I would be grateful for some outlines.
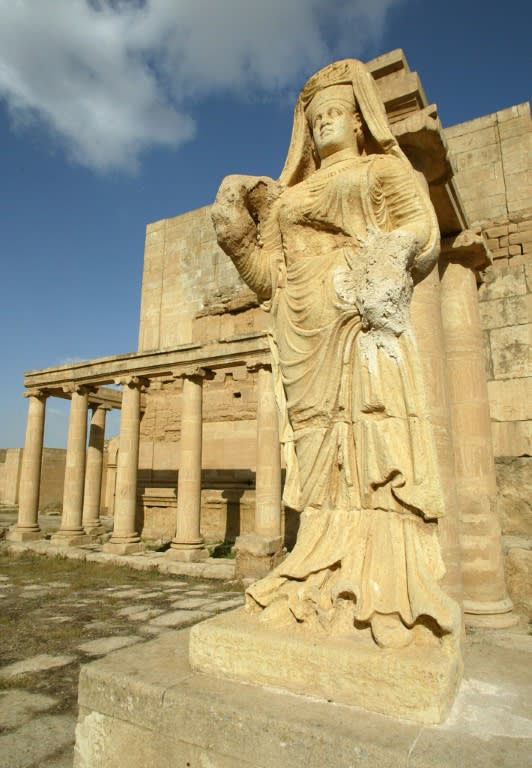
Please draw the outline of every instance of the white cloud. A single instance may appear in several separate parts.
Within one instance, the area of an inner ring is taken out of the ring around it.
[[[43,123],[64,143],[72,160],[98,170],[135,168],[142,150],[153,145],[176,146],[193,138],[195,127],[190,112],[190,103],[217,89],[244,92],[248,89],[272,91],[289,86],[347,46],[350,55],[360,54],[365,41],[378,39],[387,10],[402,0],[221,0],[5,0],[0,0],[0,97],[7,102],[14,124],[36,121]]]

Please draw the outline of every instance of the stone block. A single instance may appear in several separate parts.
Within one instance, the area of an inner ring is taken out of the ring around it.
[[[532,259],[531,261],[523,267],[525,276],[525,286],[528,290],[528,291],[532,292]]]
[[[495,271],[493,268],[488,269],[484,276],[484,281],[479,289],[479,301],[486,301],[518,295],[524,295],[527,291],[527,286],[523,267],[508,267],[508,268]]]
[[[491,427],[492,433],[494,457],[517,456],[532,455],[532,421],[508,421],[506,422],[492,422]]]
[[[497,239],[506,236],[508,233],[508,225],[498,225],[500,226],[492,227],[486,229],[486,234],[488,238],[493,238]]]
[[[503,534],[508,535],[532,536],[532,460],[531,456],[499,459],[496,462],[498,505],[499,517]]]
[[[519,244],[532,243],[532,228],[528,229],[522,229],[515,233],[509,234],[509,244]]]
[[[287,629],[270,629],[242,608],[214,618],[193,627],[190,634],[189,657],[192,670],[238,681],[273,687],[292,693],[351,706],[360,706],[371,711],[426,723],[437,723],[444,719],[454,699],[462,674],[461,654],[455,640],[450,638],[439,646],[413,646],[392,651],[382,651],[367,638],[325,637]]]
[[[526,377],[532,371],[531,348],[531,341],[532,323],[522,325],[491,330],[490,338],[494,373],[496,378]]]
[[[456,137],[471,134],[487,128],[496,126],[498,114],[496,113],[490,113],[490,114],[483,116],[445,128],[444,131],[446,138],[452,142]]]
[[[446,136],[449,140],[450,148],[453,154],[475,150],[481,148],[498,143],[498,139],[496,122],[490,114],[476,121],[472,121],[468,123],[469,131],[456,135],[451,135],[453,131],[445,130]]]
[[[524,324],[528,323],[532,317],[532,294],[508,297],[503,299],[480,302],[480,308],[481,322],[483,329],[489,329]]]
[[[488,390],[491,418],[497,421],[523,421],[532,419],[532,377],[501,381],[488,381]]]
[[[532,550],[521,548],[511,548],[505,559],[505,574],[508,591],[514,603],[515,610],[526,615],[528,617],[532,617]]]
[[[495,114],[499,123],[503,123],[503,122],[524,116],[528,116],[528,120],[530,121],[530,105],[527,101],[522,103],[500,110]]]

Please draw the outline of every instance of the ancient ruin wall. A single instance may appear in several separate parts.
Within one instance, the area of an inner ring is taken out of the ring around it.
[[[501,517],[503,533],[532,535],[532,458],[532,373],[531,354],[532,282],[532,129],[529,103],[524,103],[448,128],[445,132],[453,157],[457,173],[455,179],[471,225],[481,227],[486,236],[494,264],[486,270],[479,293],[481,315],[484,332],[494,452],[496,459]]]
[[[255,298],[241,280],[232,263],[218,247],[210,216],[210,205],[187,213],[148,225],[146,235],[138,352],[156,351],[198,341],[211,340],[260,329],[263,325],[262,314],[256,306]]]

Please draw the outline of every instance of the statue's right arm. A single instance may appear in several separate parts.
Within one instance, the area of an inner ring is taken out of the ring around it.
[[[232,260],[243,280],[258,296],[261,301],[270,300],[272,293],[272,277],[270,259],[263,251],[259,231],[266,222],[273,204],[282,191],[281,186],[271,178],[234,175],[225,178],[220,187],[211,211],[212,218],[219,245]]]

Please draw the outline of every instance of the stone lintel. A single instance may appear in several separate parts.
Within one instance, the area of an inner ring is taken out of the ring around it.
[[[413,645],[403,649],[382,650],[362,633],[359,638],[341,636],[322,637],[288,629],[270,629],[243,608],[193,626],[190,637],[189,658],[192,670],[233,680],[269,686],[293,693],[335,703],[361,707],[371,711],[428,724],[439,723],[444,720],[454,700],[462,676],[462,661],[458,643],[450,637],[437,646]]]
[[[180,370],[196,366],[212,369],[222,368],[256,359],[265,360],[269,359],[269,348],[266,332],[254,332],[208,344],[190,344],[159,352],[120,355],[83,361],[70,365],[25,372],[24,385],[28,388],[44,388],[55,396],[65,397],[62,387],[73,382],[98,386],[113,383],[116,378],[124,375],[150,378],[171,377]],[[97,397],[96,393],[89,396],[90,403]],[[112,400],[113,407],[118,407]],[[118,399],[122,395],[118,392]]]

